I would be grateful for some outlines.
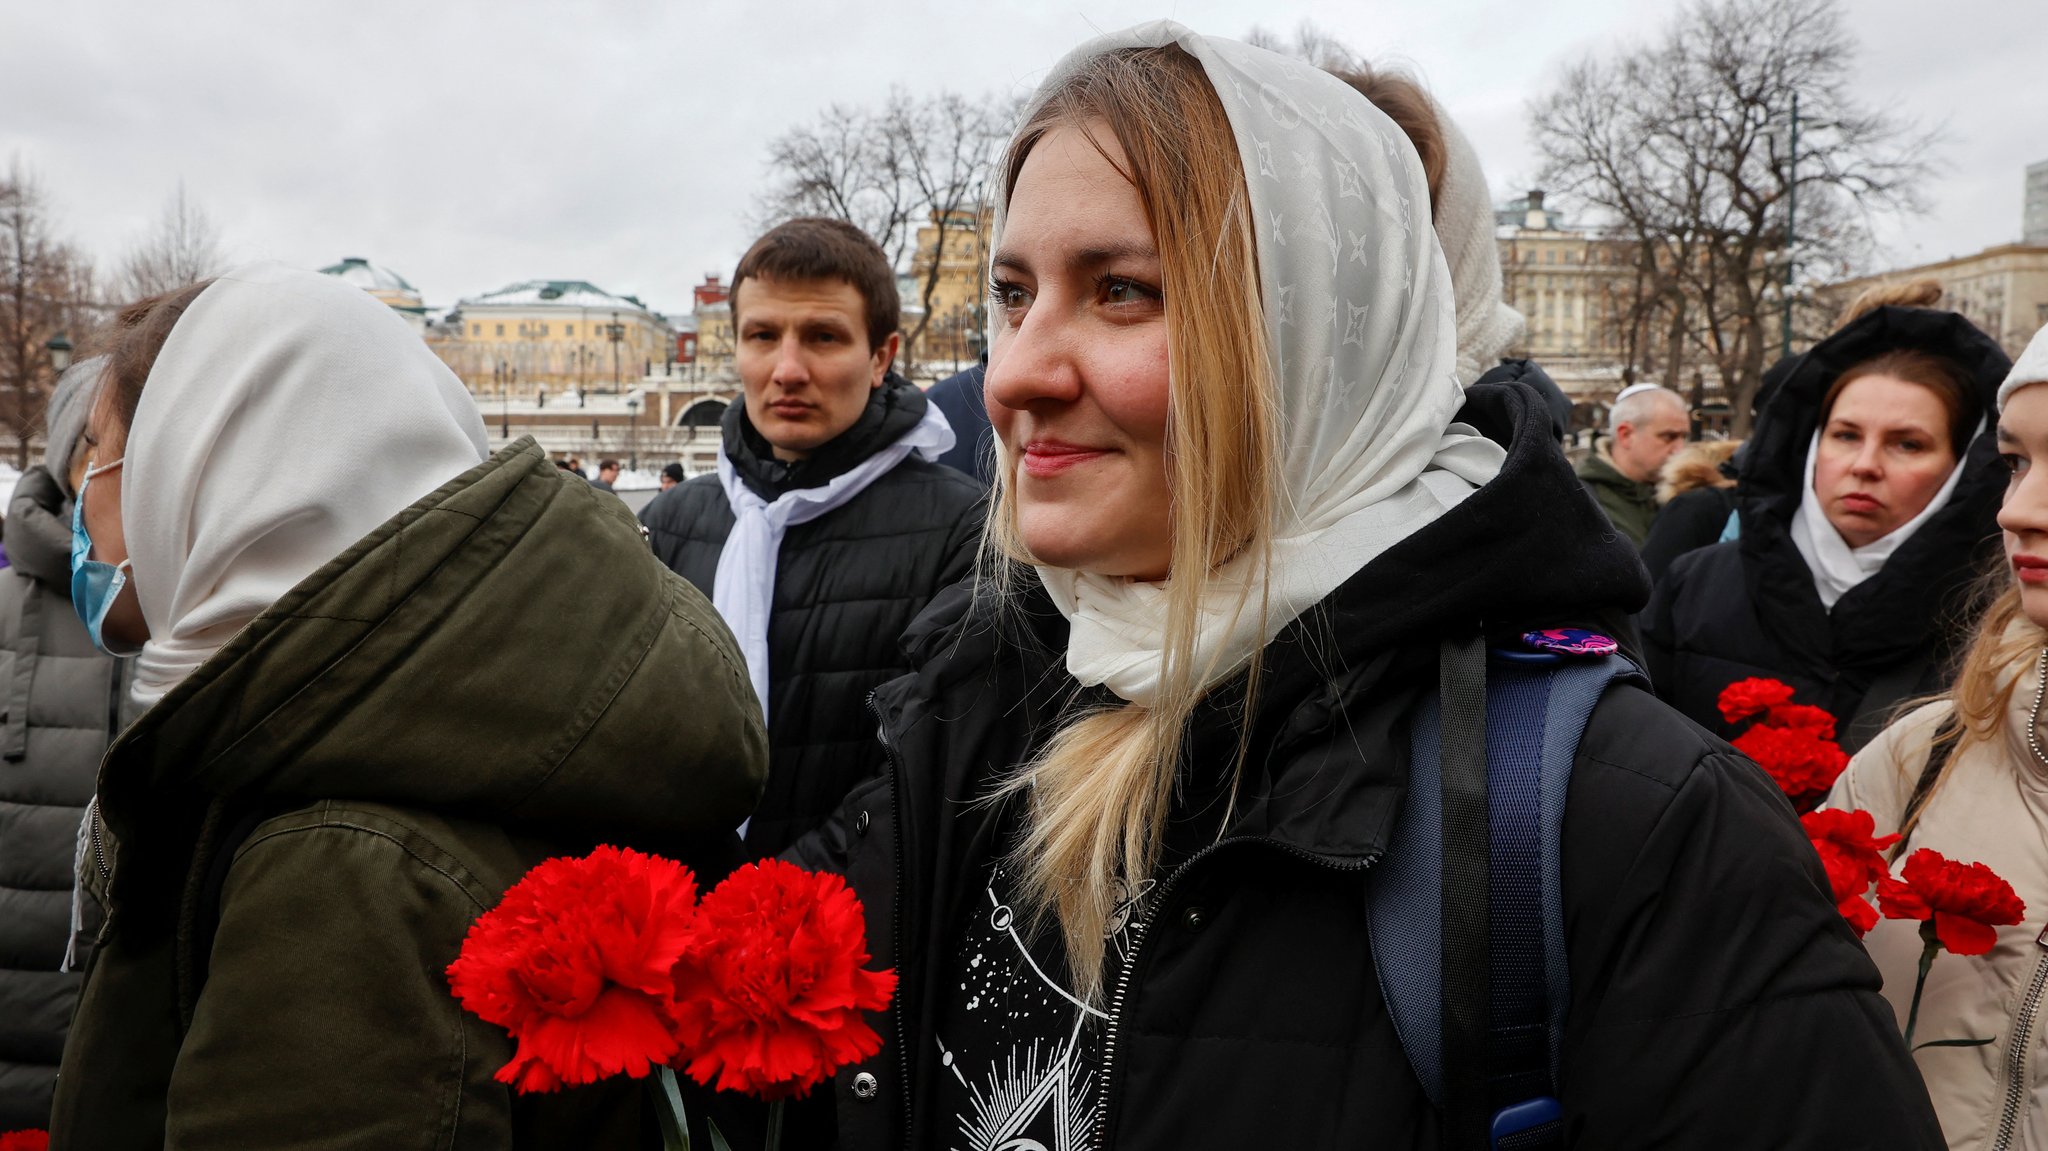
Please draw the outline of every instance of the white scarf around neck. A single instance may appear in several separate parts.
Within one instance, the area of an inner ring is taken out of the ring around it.
[[[845,505],[914,453],[931,462],[955,445],[955,434],[937,405],[928,402],[922,419],[907,432],[854,467],[817,486],[787,490],[770,503],[744,484],[727,454],[721,451],[717,464],[719,479],[736,520],[720,553],[714,576],[713,604],[739,644],[765,718],[769,709],[769,651],[767,637],[781,546],[787,527],[815,520]]]
[[[122,488],[123,526],[138,598],[150,635],[137,660],[133,695],[142,704],[154,704],[286,592],[383,523],[487,456],[485,429],[470,393],[395,312],[337,277],[261,261],[229,271],[201,292],[175,324],[147,378],[128,438]]]
[[[1270,567],[1249,551],[1206,576],[1194,655],[1197,683],[1208,687],[1241,667],[1285,627],[1389,548],[1428,524],[1500,472],[1504,449],[1453,419],[1464,399],[1458,373],[1456,313],[1447,263],[1430,218],[1428,188],[1412,144],[1392,121],[1344,82],[1302,62],[1233,41],[1203,37],[1171,22],[1157,22],[1098,39],[1069,54],[1046,79],[1034,106],[1095,55],[1175,43],[1201,63],[1236,135],[1253,212],[1264,307],[1280,390],[1281,430]],[[1084,685],[1104,685],[1126,701],[1149,706],[1162,687],[1167,601],[1164,586],[1041,566],[1041,580],[1071,626],[1067,668]]]
[[[1822,604],[1830,610],[1849,591],[1876,574],[1893,554],[1950,501],[1964,470],[1960,458],[1925,509],[1893,531],[1863,547],[1851,548],[1827,518],[1813,489],[1821,432],[1816,431],[1807,454],[1801,499],[1788,531],[1810,573]]]

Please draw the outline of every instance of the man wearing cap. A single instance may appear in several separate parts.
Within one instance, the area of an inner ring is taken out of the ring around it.
[[[1656,481],[1664,462],[1686,441],[1690,421],[1684,400],[1675,392],[1654,384],[1639,384],[1623,389],[1609,411],[1610,441],[1579,464],[1576,474],[1616,529],[1640,549],[1657,514]]]

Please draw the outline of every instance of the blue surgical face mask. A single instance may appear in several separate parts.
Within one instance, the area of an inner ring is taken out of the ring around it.
[[[71,555],[71,601],[75,611],[84,624],[95,647],[111,655],[126,656],[137,653],[124,645],[122,651],[110,647],[103,634],[104,620],[127,582],[128,560],[116,565],[90,559],[93,544],[84,522],[85,494],[92,478],[122,465],[126,457],[95,468],[89,464],[74,501]]]

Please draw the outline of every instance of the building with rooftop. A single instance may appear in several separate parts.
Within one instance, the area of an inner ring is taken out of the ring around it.
[[[657,370],[665,370],[675,357],[674,334],[665,318],[632,295],[615,295],[583,280],[530,280],[462,300],[448,322],[453,337],[435,349],[478,395],[517,394],[615,392]]]
[[[420,294],[404,277],[389,269],[360,257],[345,257],[339,263],[319,269],[322,274],[332,275],[366,291],[404,317],[416,331],[424,333],[427,326],[427,310]]]
[[[1573,397],[1596,401],[1608,399],[1621,385],[1624,325],[1616,319],[1627,311],[1633,286],[1631,244],[1597,229],[1569,223],[1561,213],[1545,204],[1545,192],[1536,189],[1496,211],[1496,242],[1503,275],[1504,301],[1523,315],[1527,325],[1522,339],[1508,351],[1511,356],[1533,358]]]
[[[2048,160],[2026,168],[2021,242],[1996,245],[1976,253],[1899,269],[1829,285],[1821,295],[1826,304],[1838,308],[1872,286],[1924,279],[1936,280],[1944,289],[1940,306],[1958,312],[1996,339],[2010,356],[2019,356],[2037,331],[2048,325]]]
[[[2028,167],[2025,172],[2023,211],[2023,243],[2033,246],[2048,246],[2048,159]]]

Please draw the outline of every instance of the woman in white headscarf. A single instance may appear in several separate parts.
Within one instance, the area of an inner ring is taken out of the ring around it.
[[[652,558],[623,504],[556,470],[529,439],[487,457],[481,418],[463,386],[385,306],[334,277],[258,263],[123,311],[80,452],[87,454],[72,527],[73,604],[99,647],[136,657],[135,694],[146,710],[106,754],[82,865],[110,900],[64,1053],[51,1125],[54,1147],[82,1149],[625,1146],[639,1134],[637,1090],[584,1088],[518,1106],[494,1076],[513,1054],[506,1033],[460,1010],[444,975],[472,921],[539,859],[609,842],[680,854],[722,835],[749,811],[765,774],[765,738],[742,658],[707,601]]]
[[[874,916],[870,942],[903,976],[888,1048],[837,1079],[842,1147],[1476,1147],[1491,1116],[1471,1095],[1434,1105],[1376,980],[1367,882],[1383,855],[1429,851],[1400,839],[1409,735],[1447,641],[1484,635],[1511,660],[1567,658],[1530,648],[1641,605],[1641,568],[1578,492],[1534,394],[1516,385],[1459,388],[1452,294],[1415,151],[1389,120],[1337,78],[1264,51],[1155,23],[1087,44],[1053,69],[1008,151],[993,260],[988,404],[1000,439],[999,484],[981,580],[940,597],[906,639],[920,667],[874,697],[893,772],[852,796],[841,820],[794,854],[844,868]],[[1563,822],[1561,935],[1572,978],[1553,1063],[1562,1109],[1531,1127],[1585,1146],[1936,1146],[1938,1137],[1861,950],[1835,911],[1806,842],[1763,776],[1634,686],[1609,690],[1580,743]],[[1497,726],[1504,737],[1542,742],[1524,718]]]
[[[1822,707],[1835,717],[1843,746],[1853,754],[1871,740],[1904,700],[1944,689],[1973,620],[1972,585],[1995,546],[1995,513],[2006,479],[1986,414],[2012,362],[1995,340],[1957,312],[1883,305],[1849,322],[1789,365],[1760,412],[1744,451],[1736,492],[1740,538],[1688,552],[1672,562],[1645,613],[1643,636],[1658,694],[1711,732],[1735,734],[1716,706],[1720,691],[1740,679],[1765,676],[1792,685],[1799,703]]]

